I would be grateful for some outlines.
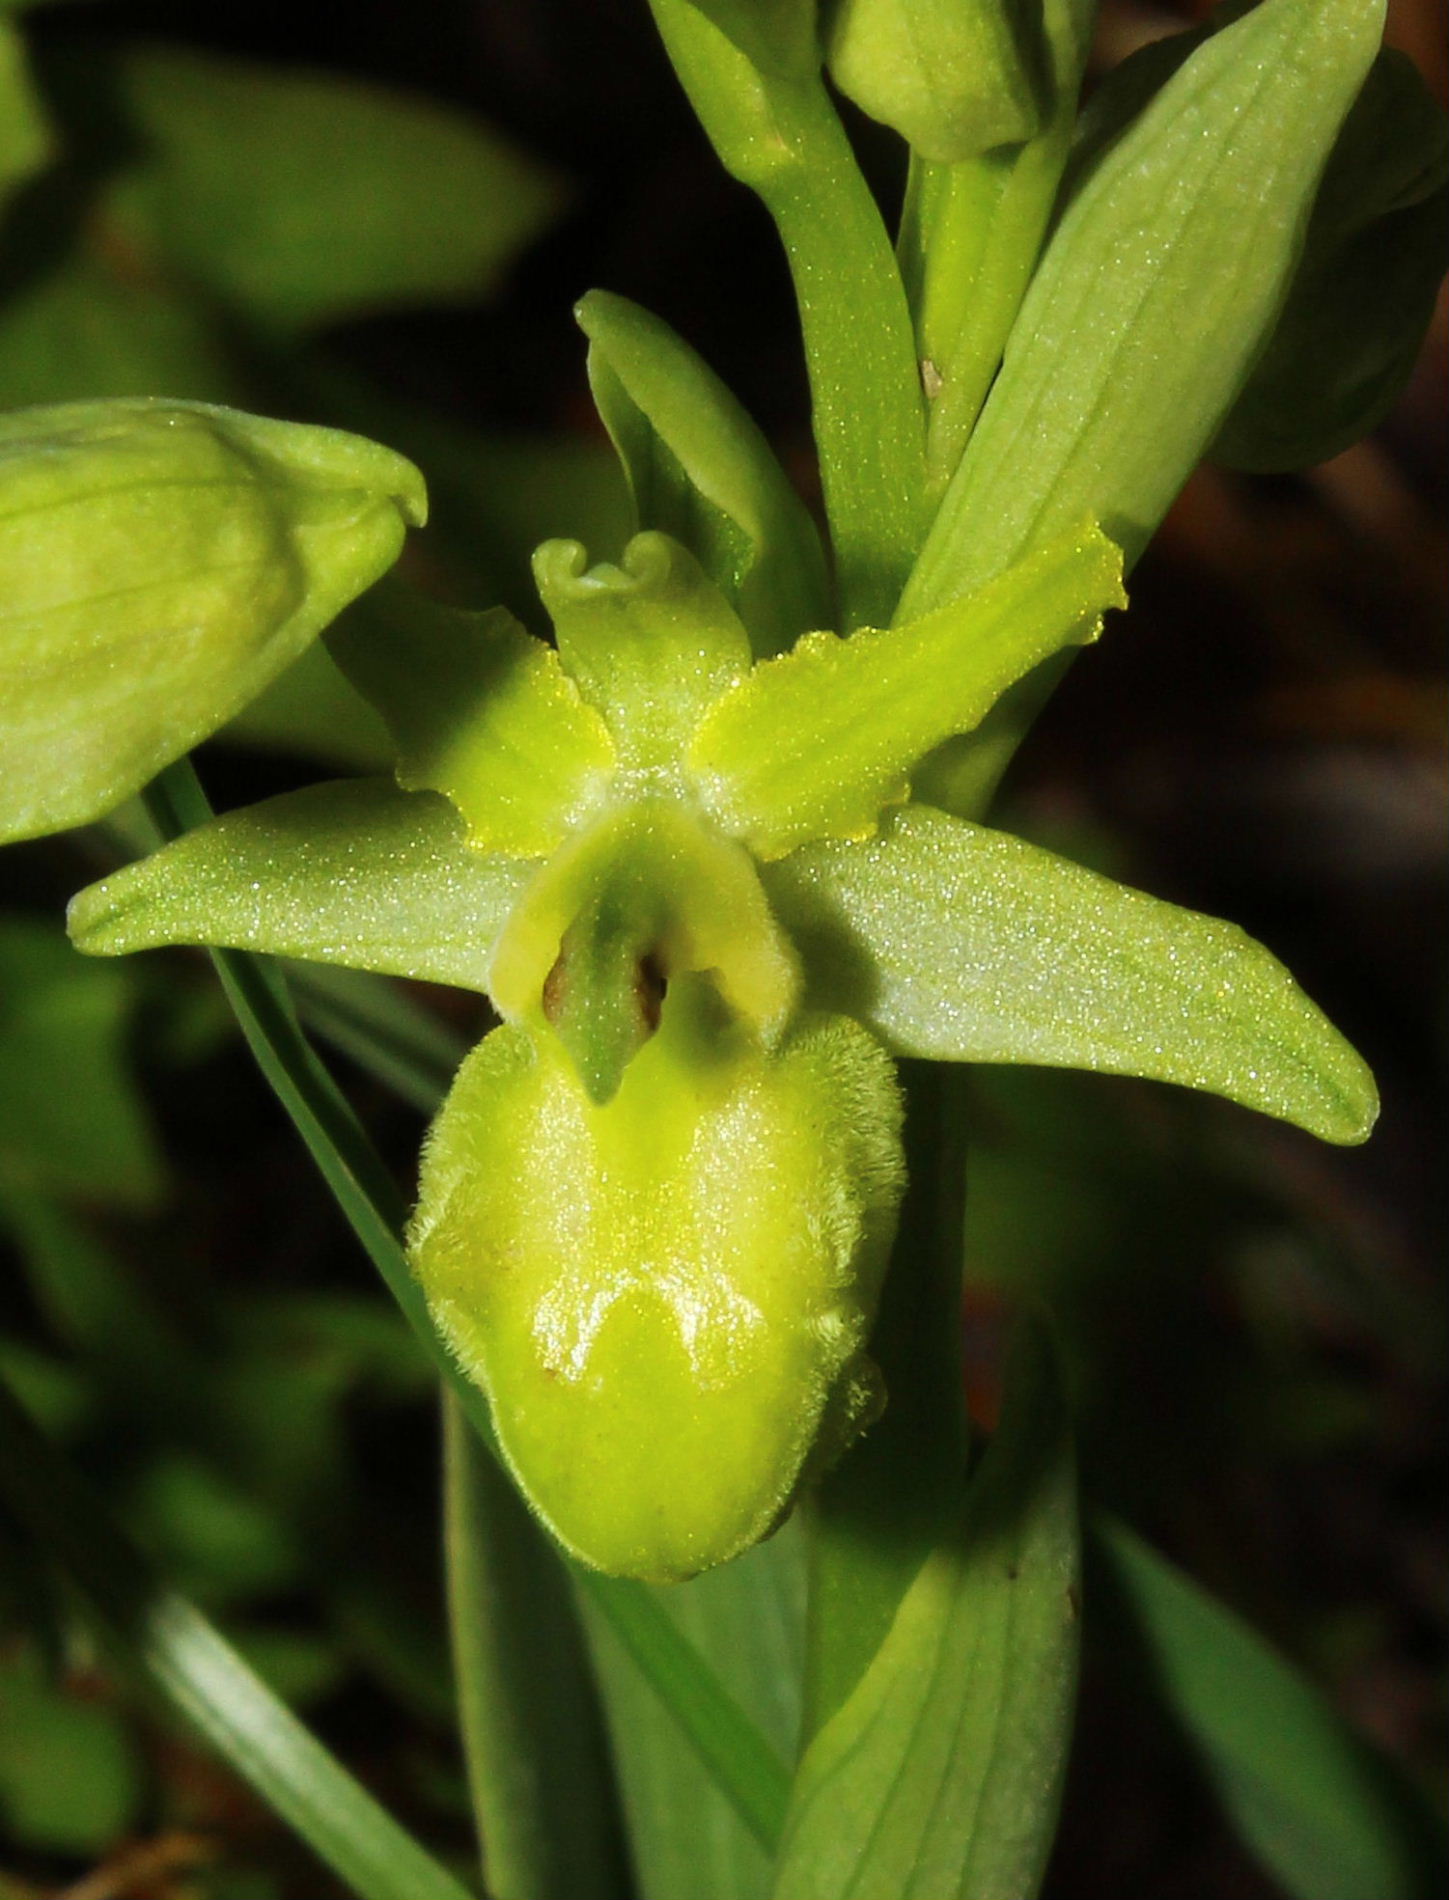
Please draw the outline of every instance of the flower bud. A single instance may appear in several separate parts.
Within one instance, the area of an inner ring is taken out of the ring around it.
[[[1022,143],[1040,130],[1046,66],[1039,5],[1029,0],[839,0],[828,45],[831,74],[839,88],[869,115],[897,130],[924,159],[959,162],[999,145]]]
[[[428,1140],[411,1243],[414,1264],[437,1322],[467,1371],[489,1392],[501,1447],[530,1502],[568,1550],[603,1571],[661,1581],[684,1579],[751,1546],[780,1522],[802,1478],[840,1452],[878,1405],[879,1379],[864,1353],[902,1181],[899,1098],[890,1060],[870,1035],[845,1017],[805,1017],[773,1054],[734,1019],[708,976],[694,973],[670,983],[659,1029],[635,1054],[608,1104],[593,1102],[556,1037],[511,1024],[489,1035],[464,1065]]]
[[[409,462],[381,446],[337,431],[267,420],[200,404],[142,398],[20,410],[0,418],[0,839],[35,835],[98,818],[237,711],[288,665],[341,609],[392,564],[408,525],[422,521],[426,507],[422,479]]]

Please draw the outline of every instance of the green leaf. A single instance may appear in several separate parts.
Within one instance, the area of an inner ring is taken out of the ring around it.
[[[156,399],[77,404],[15,412],[0,420],[0,736],[0,838],[31,836],[92,820],[122,801],[189,745],[210,733],[277,675],[351,599],[395,560],[407,527],[426,513],[421,478],[411,464],[376,444],[330,430],[270,421],[223,409]]]
[[[795,1757],[800,1715],[800,1681],[806,1598],[803,1540],[794,1519],[763,1545],[697,1579],[648,1593],[673,1628],[722,1676],[779,1757],[778,1780],[762,1805],[768,1825],[756,1831],[745,1824],[691,1751],[680,1749],[676,1725],[602,1614],[592,1610],[588,1622],[642,1900],[768,1900],[772,1876],[771,1849],[785,1811],[789,1783],[782,1763]]]
[[[828,633],[810,634],[787,655],[760,664],[711,708],[694,738],[688,761],[709,810],[725,830],[746,840],[758,857],[777,858],[808,839],[869,837],[883,808],[908,796],[907,772],[943,739],[976,726],[1007,687],[1064,645],[1096,638],[1105,608],[1123,605],[1120,552],[1089,523],[1010,569],[980,591],[914,622],[884,631],[862,630],[843,641]]]
[[[969,1442],[962,1333],[963,1197],[966,1179],[965,1070],[936,1063],[903,1064],[907,1187],[870,1347],[884,1377],[887,1399],[884,1415],[821,1480],[809,1504],[810,1557],[808,1639],[804,1681],[804,1738],[807,1742],[844,1703],[884,1641],[901,1601],[928,1555],[958,1523]]]
[[[1420,1900],[1439,1889],[1446,1850],[1443,1828],[1419,1793],[1337,1715],[1318,1691],[1263,1639],[1119,1522],[1100,1515],[1094,1524],[1093,1548],[1149,1657],[1157,1688],[1198,1751],[1228,1817],[1268,1871],[1297,1900]]]
[[[488,295],[516,254],[554,219],[563,196],[556,181],[483,123],[420,98],[341,76],[289,70],[188,50],[153,46],[125,51],[118,66],[120,102],[147,156],[110,194],[110,214],[144,251],[158,252],[219,297],[266,325],[294,331],[406,305],[471,301]]]
[[[576,1569],[575,1577],[590,1610],[592,1625],[604,1624],[620,1656],[632,1663],[739,1821],[770,1855],[777,1846],[789,1796],[790,1779],[780,1752],[766,1736],[777,1724],[755,1696],[749,1713],[720,1681],[720,1671],[734,1675],[739,1658],[723,1648],[713,1650],[714,1667],[702,1657],[694,1639],[696,1633],[677,1612],[678,1584],[665,1591]],[[737,1564],[692,1582],[710,1582],[739,1568]]]
[[[358,603],[328,635],[327,647],[351,682],[384,717],[399,747],[397,779],[406,790],[442,792],[464,818],[471,848],[520,858],[543,857],[556,849],[599,799],[613,773],[616,755],[605,724],[560,666],[558,653],[534,637],[504,609],[474,614],[446,606],[395,584]]]
[[[13,192],[49,161],[54,147],[51,129],[31,79],[23,37],[14,24],[0,18],[0,210]]]
[[[1066,1762],[1076,1682],[1079,1572],[1075,1480],[1068,1421],[1052,1349],[1036,1327],[1019,1334],[1009,1365],[1003,1421],[968,1488],[959,1528],[929,1555],[857,1688],[811,1742],[797,1772],[772,1900],[1002,1900],[1032,1900],[1050,1851]]]
[[[590,341],[589,375],[595,401],[625,468],[640,528],[664,530],[686,546],[737,609],[758,654],[778,652],[806,628],[827,625],[830,609],[824,558],[815,524],[785,477],[764,435],[722,382],[665,323],[625,298],[593,290],[576,307],[575,315]]]
[[[101,970],[80,960],[55,927],[14,917],[0,918],[0,1181],[138,1207],[152,1205],[160,1194],[164,1171],[144,1105],[124,1056],[123,1036],[138,999],[133,972]],[[84,1088],[68,1086],[68,1078],[85,1077]]]
[[[1304,255],[1268,346],[1213,445],[1213,458],[1238,467],[1267,471],[1296,468],[1334,456],[1378,423],[1407,382],[1429,321],[1449,254],[1449,123],[1410,60],[1404,54],[1386,50],[1376,61],[1334,147],[1308,228]]]
[[[1066,212],[1023,303],[996,383],[911,577],[898,617],[914,618],[979,585],[1026,551],[1089,513],[1133,561],[1238,395],[1279,310],[1299,257],[1304,223],[1335,136],[1373,60],[1382,23],[1382,0],[1268,0],[1201,46],[1104,157]]]
[[[1048,65],[1038,20],[1013,0],[840,0],[833,14],[829,42],[830,71],[837,86],[869,115],[898,131],[925,159],[952,164],[999,146],[1025,142],[1041,128]]]
[[[899,1052],[941,1060],[1033,1063],[1140,1075],[1206,1089],[1344,1144],[1366,1140],[1378,1108],[1367,1067],[1273,957],[1235,926],[1162,902],[1013,838],[911,805],[866,844],[809,846],[767,870],[767,887],[803,957],[809,997],[867,1021]]]
[[[608,1900],[623,1888],[608,1766],[577,1613],[560,1561],[456,1405],[444,1395],[445,1525],[449,1606],[460,1725],[488,1892],[516,1900]]]
[[[418,1846],[335,1761],[189,1602],[162,1586],[99,1500],[30,1422],[6,1389],[0,1385],[0,1495],[84,1601],[125,1662],[192,1723],[222,1758],[283,1818],[362,1900],[466,1900],[465,1890]]]
[[[842,627],[887,624],[920,539],[924,466],[924,408],[909,309],[884,224],[821,79],[814,73],[797,76],[753,66],[690,0],[650,0],[667,52],[725,168],[758,193],[778,227],[796,289],[811,387],[813,423],[836,562]]]
[[[553,622],[562,664],[591,704],[599,708],[617,745],[621,773],[652,782],[677,770],[678,756],[708,705],[747,671],[751,658],[748,636],[728,602],[687,550],[660,532],[645,532],[631,539],[618,566],[603,563],[588,569],[586,550],[576,541],[549,541],[535,551],[534,568],[538,591]]]
[[[428,1117],[436,1111],[470,1045],[457,1031],[392,981],[374,973],[299,961],[286,967],[285,976],[305,1025]]]
[[[12,1839],[31,1852],[79,1856],[101,1854],[136,1823],[143,1792],[141,1761],[116,1712],[90,1695],[47,1684],[36,1665],[23,1655],[0,1663],[0,1819]]]
[[[163,388],[174,398],[230,403],[244,400],[243,384],[206,313],[195,302],[122,264],[118,243],[107,249],[107,234],[88,229],[72,252],[46,271],[15,286],[0,305],[0,409],[87,399],[148,397]]]
[[[365,968],[486,991],[493,948],[505,919],[531,875],[531,866],[469,850],[459,818],[441,795],[403,792],[385,780],[346,780],[305,788],[220,817],[77,894],[67,919],[75,945],[90,955],[118,955],[167,943],[218,944]]]

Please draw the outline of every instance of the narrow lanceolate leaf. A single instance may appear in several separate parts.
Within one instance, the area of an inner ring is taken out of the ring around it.
[[[806,1607],[805,1551],[799,1519],[792,1519],[770,1539],[738,1559],[681,1585],[646,1590],[647,1597],[710,1666],[728,1679],[732,1692],[776,1753],[779,1765],[774,1786],[757,1786],[753,1826],[728,1802],[693,1751],[680,1747],[676,1724],[603,1615],[592,1609],[587,1621],[628,1826],[631,1855],[642,1900],[767,1900],[772,1883],[772,1856],[789,1794],[785,1762],[795,1759],[800,1717],[800,1681]]]
[[[216,729],[283,670],[342,608],[393,563],[408,525],[426,514],[422,479],[411,464],[382,446],[340,432],[272,421],[200,404],[134,399],[16,411],[0,420],[0,837],[27,837],[89,821],[113,808],[193,743]]]
[[[1378,57],[1334,148],[1308,229],[1304,256],[1270,341],[1212,449],[1215,458],[1242,467],[1267,470],[1300,467],[1332,457],[1376,424],[1405,385],[1427,328],[1449,253],[1449,122],[1412,63],[1401,53],[1387,50]]]
[[[564,195],[559,182],[480,120],[415,95],[333,73],[311,72],[171,46],[129,46],[116,61],[119,102],[140,159],[113,186],[107,213],[143,255],[161,252],[177,272],[267,327],[295,331],[400,306],[469,301],[489,293],[515,255],[558,214]]]
[[[818,533],[760,430],[724,384],[664,322],[623,297],[593,290],[576,307],[575,315],[590,341],[589,375],[596,405],[621,458],[641,528],[663,530],[687,547],[740,613],[757,654],[775,653],[808,627],[826,625],[830,615],[826,570]]]
[[[444,793],[466,821],[469,843],[479,850],[524,858],[545,856],[558,846],[596,800],[613,769],[615,754],[607,729],[559,665],[558,655],[501,608],[487,613],[461,612],[396,585],[357,604],[328,637],[328,648],[350,680],[382,713],[400,748],[396,777],[406,790]]]
[[[1231,1823],[1284,1890],[1299,1900],[1417,1900],[1438,1890],[1447,1853],[1443,1827],[1419,1792],[1335,1713],[1325,1698],[1261,1637],[1122,1525],[1104,1517],[1095,1522],[1093,1545],[1147,1655],[1157,1691],[1197,1749]]]
[[[960,1526],[929,1555],[859,1685],[811,1743],[797,1773],[774,1893],[779,1900],[1029,1900],[1036,1894],[1052,1840],[1066,1759],[1076,1682],[1079,1572],[1076,1500],[1070,1434],[1053,1354],[1045,1337],[1034,1329],[1020,1336],[1008,1368],[1007,1403],[999,1431],[969,1487]]]
[[[449,1615],[460,1728],[488,1893],[512,1900],[615,1900],[625,1890],[603,1736],[578,1617],[566,1571],[492,1455],[486,1450],[453,1399],[444,1394],[445,1530]]]
[[[1281,305],[1297,261],[1305,221],[1335,136],[1374,58],[1382,24],[1382,0],[1268,0],[1199,48],[1101,161],[1064,216],[1021,308],[996,385],[942,505],[905,594],[899,617],[915,617],[972,588],[1086,512],[1134,559],[1237,396]]]
[[[1139,1075],[1206,1089],[1346,1145],[1366,1139],[1378,1110],[1373,1080],[1360,1058],[1269,953],[1235,926],[1152,898],[997,831],[980,828],[920,805],[887,820],[878,838],[863,844],[809,846],[767,871],[768,889],[823,1001],[866,1019],[899,1053],[943,1060],[1032,1063]]]
[[[0,1497],[71,1588],[78,1593],[124,1663],[186,1718],[228,1766],[253,1788],[360,1900],[467,1900],[466,1890],[410,1837],[306,1730],[193,1606],[162,1585],[92,1491],[39,1433],[6,1389],[0,1384]]]
[[[82,892],[71,903],[68,926],[78,947],[90,954],[115,955],[168,943],[212,944],[353,966],[483,991],[495,939],[534,867],[473,851],[466,843],[460,819],[437,794],[403,792],[385,780],[355,780],[306,788],[218,818]]]
[[[952,734],[973,729],[1008,686],[1065,645],[1096,638],[1105,608],[1124,605],[1120,552],[1089,522],[1013,568],[982,590],[912,623],[884,631],[862,630],[844,641],[827,632],[809,635],[785,656],[759,665],[711,709],[694,740],[689,764],[717,821],[764,858],[777,857],[809,839],[869,836],[883,807],[908,795],[906,775],[922,756]]]

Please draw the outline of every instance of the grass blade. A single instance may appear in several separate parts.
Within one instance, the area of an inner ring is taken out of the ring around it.
[[[90,1607],[127,1662],[198,1729],[208,1742],[363,1900],[468,1900],[468,1892],[393,1821],[258,1678],[193,1604],[163,1586],[66,1460],[39,1433],[6,1388],[0,1384],[0,1490],[9,1509]]]
[[[1295,1900],[1423,1900],[1440,1891],[1447,1847],[1440,1827],[1415,1789],[1334,1712],[1318,1690],[1256,1633],[1118,1521],[1100,1513],[1092,1526],[1092,1553],[1146,1651],[1156,1687],[1198,1751],[1225,1811],[1246,1844]]]
[[[766,1900],[772,1881],[772,1838],[761,1838],[784,1808],[784,1769],[778,1790],[763,1789],[762,1828],[750,1830],[720,1793],[696,1757],[679,1748],[673,1725],[602,1616],[590,1615],[589,1625],[627,1818],[641,1900]],[[805,1596],[804,1551],[800,1526],[796,1521],[744,1556],[688,1582],[652,1592],[665,1614],[711,1665],[727,1671],[731,1689],[785,1761],[793,1758],[799,1728]]]

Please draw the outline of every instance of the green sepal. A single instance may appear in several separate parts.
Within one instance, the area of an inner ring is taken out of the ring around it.
[[[586,550],[577,541],[546,541],[534,554],[534,572],[540,596],[555,626],[559,657],[587,700],[601,711],[618,750],[621,773],[645,788],[678,789],[682,749],[708,706],[749,669],[751,658],[748,636],[733,609],[686,549],[660,532],[635,535],[624,551],[620,565],[602,564],[588,569]]]
[[[848,1441],[877,1397],[863,1353],[900,1190],[899,1105],[890,1060],[859,1025],[837,1018],[803,1020],[775,1054],[722,1018],[712,984],[698,976],[671,984],[660,1030],[639,1053],[607,1107],[591,1103],[558,1043],[509,1025],[488,1037],[464,1065],[426,1145],[410,1254],[435,1319],[465,1368],[490,1394],[499,1441],[525,1495],[561,1543],[581,1560],[608,1573],[674,1581],[726,1560],[768,1534],[788,1508],[803,1474]]]
[[[211,944],[356,967],[483,991],[494,944],[533,867],[470,849],[456,811],[437,793],[406,793],[385,779],[330,782],[289,793],[217,818],[78,894],[69,907],[68,926],[78,949],[109,956],[170,943]]]
[[[1268,0],[1199,47],[1096,166],[1063,216],[1020,309],[996,383],[949,488],[907,587],[898,618],[914,618],[979,585],[1028,550],[1089,513],[1133,561],[1236,399],[1277,316],[1297,262],[1303,227],[1334,139],[1375,56],[1382,24],[1382,0]]]
[[[674,803],[660,800],[629,805],[575,836],[538,871],[498,942],[488,987],[503,1015],[553,1030],[567,1049],[592,1100],[604,1103],[614,1095],[627,1064],[654,1032],[666,988],[688,973],[708,973],[729,1011],[767,1045],[779,1041],[794,1006],[799,981],[793,952],[776,924],[747,853]]]
[[[816,36],[817,0],[685,0],[707,19],[757,68],[766,72],[802,78],[814,72],[821,61]]]
[[[925,159],[947,163],[963,161],[998,146],[1023,143],[1041,129],[1048,63],[1039,20],[1013,0],[838,0],[829,35],[829,64],[834,83],[866,113],[897,131]]]
[[[809,846],[766,871],[766,888],[803,958],[809,1003],[846,1010],[875,1029],[897,1053],[939,1060],[1028,1063],[1132,1074],[1209,1090],[1344,1145],[1366,1140],[1377,1114],[1377,1093],[1365,1064],[1270,953],[1235,926],[1152,898],[1012,837],[914,805],[887,820],[879,837],[863,844]]]
[[[777,653],[807,627],[825,625],[830,617],[828,579],[819,534],[806,508],[791,487],[763,433],[721,380],[662,320],[617,294],[592,290],[574,312],[590,343],[588,367],[595,403],[624,466],[640,528],[665,531],[686,546],[735,607],[749,632],[756,654]]]
[[[1409,380],[1449,257],[1449,122],[1409,58],[1390,49],[1379,55],[1335,145],[1310,219],[1302,261],[1268,345],[1212,447],[1213,459],[1259,472],[1291,469],[1330,459],[1376,426]]]
[[[927,753],[951,735],[973,729],[1008,686],[1065,645],[1096,639],[1105,608],[1125,606],[1120,551],[1089,522],[1011,568],[983,589],[912,623],[881,631],[863,629],[843,641],[826,632],[807,635],[790,654],[758,665],[708,712],[691,747],[688,765],[715,820],[767,860],[811,839],[870,836],[882,809],[909,796],[906,774]]]
[[[124,122],[129,163],[117,176],[104,201],[106,225],[142,260],[163,259],[158,275],[177,276],[269,332],[294,335],[396,308],[474,303],[494,292],[514,258],[558,216],[568,195],[562,182],[480,118],[411,91],[345,75],[155,43],[122,47],[114,55],[114,109]],[[105,56],[89,46],[84,56],[98,66]]]
[[[476,614],[452,608],[395,584],[357,603],[328,634],[327,647],[352,684],[382,713],[399,747],[397,779],[405,789],[440,791],[454,804],[467,823],[469,842],[479,849],[522,858],[542,857],[554,850],[597,802],[615,766],[615,750],[602,720],[564,673],[556,652],[534,637],[504,608]]]
[[[187,748],[216,729],[282,671],[342,608],[393,563],[408,525],[422,522],[427,507],[416,468],[387,448],[337,431],[267,420],[208,405],[132,399],[23,410],[0,418],[0,838],[27,837],[90,821],[121,802]]]

